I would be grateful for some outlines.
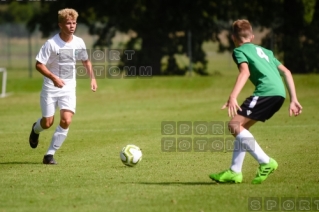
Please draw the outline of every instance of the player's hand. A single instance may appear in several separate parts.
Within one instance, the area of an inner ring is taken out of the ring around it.
[[[232,98],[230,97],[228,101],[225,103],[221,109],[226,109],[224,108],[228,107],[228,116],[231,117],[235,117],[233,116],[237,115],[237,110],[243,111],[242,110],[239,105],[238,106],[237,100],[236,98]]]
[[[293,101],[290,103],[289,110],[289,115],[292,116],[292,115],[297,116],[301,114],[302,112],[302,107],[298,101]]]
[[[97,83],[95,79],[91,79],[91,90],[94,92],[96,92],[97,88]]]
[[[62,88],[65,84],[65,82],[61,79],[57,77],[55,78],[54,78],[53,82],[55,87]]]

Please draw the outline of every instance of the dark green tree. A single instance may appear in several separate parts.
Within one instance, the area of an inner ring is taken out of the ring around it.
[[[282,5],[281,16],[278,17],[277,25],[270,25],[272,30],[271,35],[272,45],[269,47],[276,47],[275,50],[285,64],[292,72],[299,73],[309,73],[318,72],[319,68],[319,63],[317,62],[319,58],[318,50],[319,17],[319,4],[317,0],[283,0]]]
[[[36,3],[32,3],[12,1],[11,2],[7,1],[9,2],[3,2],[0,6],[0,23],[26,23],[32,17],[34,13],[38,8],[38,4]]]
[[[28,24],[30,30],[34,30],[36,25],[40,23],[40,29],[46,38],[52,31],[57,29],[57,10],[68,7],[76,9],[80,15],[78,22],[86,24],[89,28],[90,35],[98,35],[98,39],[94,46],[96,48],[110,47],[112,38],[117,30],[131,35],[130,39],[124,48],[135,50],[134,60],[127,60],[123,57],[121,65],[152,66],[154,75],[166,74],[183,75],[187,70],[187,66],[177,65],[176,55],[184,55],[191,56],[194,71],[203,75],[207,74],[205,54],[202,48],[203,42],[210,40],[218,42],[220,51],[232,51],[233,45],[230,39],[230,33],[231,23],[235,20],[243,18],[249,19],[254,26],[270,29],[270,33],[264,40],[263,44],[275,51],[280,57],[288,68],[295,72],[313,72],[318,70],[317,60],[309,61],[310,55],[314,58],[318,57],[317,48],[313,43],[318,43],[318,3],[309,7],[309,2],[318,2],[314,0],[228,0],[224,1],[212,0],[201,0],[197,1],[189,0],[177,0],[173,1],[165,0],[137,0],[99,1],[101,2],[67,0],[63,1],[47,2],[41,0],[41,12],[37,13]],[[223,30],[228,30],[228,44],[222,43],[217,35]],[[188,55],[188,37],[191,32],[191,43],[192,55]],[[166,67],[162,63],[163,58],[167,58]],[[313,8],[313,17],[307,8]]]
[[[305,49],[302,44],[302,37],[304,37],[306,23],[304,19],[304,5],[302,0],[283,0],[283,6],[284,10],[282,12],[281,25],[273,27],[273,33],[275,34],[276,38],[277,52],[283,54],[282,58],[284,63],[291,71],[296,72],[302,73],[306,71],[305,62]]]
[[[318,51],[319,47],[319,2],[315,0],[315,5],[313,11],[313,16],[311,15],[309,19],[310,20],[310,24],[306,27],[306,39],[303,39],[303,47],[305,50],[304,59],[305,57],[305,67],[303,70],[307,71],[305,72],[319,73],[319,55]]]
[[[100,36],[94,47],[105,47],[111,45],[110,40],[116,30],[126,33],[131,31],[135,32],[127,44],[126,49],[135,49],[135,54],[133,60],[123,60],[121,65],[147,65],[152,66],[153,75],[166,74],[185,74],[187,67],[181,67],[177,65],[175,57],[176,54],[186,55],[188,51],[187,44],[187,36],[190,31],[192,35],[192,60],[194,71],[202,74],[206,74],[206,63],[205,54],[202,49],[202,45],[205,40],[215,40],[214,35],[218,34],[217,19],[215,15],[218,9],[217,4],[211,1],[206,1],[178,0],[174,1],[164,0],[159,1],[155,0],[132,0],[110,1],[101,1],[97,3],[86,1],[79,2],[77,1],[67,0],[62,2],[60,1],[47,3],[42,0],[42,7],[41,12],[35,15],[28,25],[30,30],[34,30],[37,23],[40,24],[40,29],[46,38],[53,30],[57,29],[56,19],[58,10],[66,7],[70,7],[75,9],[79,12],[80,16],[78,21],[86,24],[89,28],[89,33]],[[162,68],[162,60],[165,55],[168,59],[166,68]]]
[[[280,59],[292,72],[299,73],[305,73],[318,72],[319,68],[318,58],[319,56],[317,49],[318,49],[319,18],[319,4],[317,0],[259,0],[261,1],[248,0],[244,1],[236,0],[230,1],[222,1],[220,8],[224,8],[216,15],[224,20],[229,20],[230,23],[235,20],[245,18],[249,20],[256,27],[265,28],[270,29],[270,33],[263,39],[262,45],[274,51]],[[229,38],[228,46],[220,42],[219,49],[221,51],[231,51],[234,47],[230,38],[230,24],[226,24],[225,25],[225,29],[229,31],[228,40]]]

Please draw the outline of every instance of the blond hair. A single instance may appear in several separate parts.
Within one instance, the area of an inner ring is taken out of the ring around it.
[[[240,20],[236,20],[235,22],[233,22],[232,28],[232,32],[235,37],[239,40],[241,41],[248,38],[253,34],[252,27],[249,21],[244,19]]]
[[[58,13],[58,19],[59,23],[63,22],[63,21],[68,19],[72,19],[76,20],[78,16],[78,14],[76,10],[68,8],[64,8],[66,9],[59,10]]]

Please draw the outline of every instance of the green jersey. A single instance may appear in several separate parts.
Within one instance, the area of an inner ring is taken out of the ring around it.
[[[255,90],[252,96],[279,96],[286,97],[285,87],[280,75],[279,71],[277,67],[281,64],[274,56],[273,52],[269,50],[254,44],[250,43],[244,43],[244,44],[234,49],[233,54],[233,58],[236,64],[247,63],[249,67],[250,75],[249,79],[255,85]]]

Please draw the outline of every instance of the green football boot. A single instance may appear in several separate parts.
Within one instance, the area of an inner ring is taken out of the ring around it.
[[[242,173],[237,173],[232,171],[232,170],[229,169],[217,174],[210,174],[209,177],[213,180],[217,182],[224,183],[241,183],[243,178],[243,177]]]
[[[270,158],[270,160],[268,164],[260,164],[260,165],[257,171],[256,177],[253,179],[252,184],[259,184],[266,180],[268,176],[278,168],[278,164],[274,159]]]

